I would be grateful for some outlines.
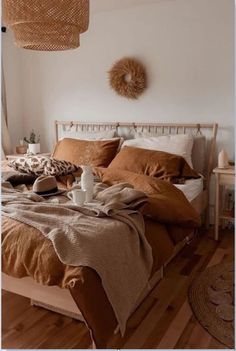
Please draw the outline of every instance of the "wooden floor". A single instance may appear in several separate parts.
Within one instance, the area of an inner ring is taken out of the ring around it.
[[[220,242],[216,243],[212,238],[212,234],[208,232],[182,251],[170,264],[166,269],[165,277],[153,290],[129,321],[127,333],[123,339],[118,335],[115,336],[108,347],[113,348],[147,348],[161,349],[165,348],[188,349],[202,348],[217,349],[226,348],[203,329],[193,315],[188,303],[187,294],[188,288],[194,277],[208,266],[224,261],[232,261],[234,256],[234,233],[225,231]],[[38,307],[30,306],[29,299],[7,292],[3,292],[2,301],[2,348],[21,349],[68,349],[91,348],[91,341],[87,330],[84,324]]]

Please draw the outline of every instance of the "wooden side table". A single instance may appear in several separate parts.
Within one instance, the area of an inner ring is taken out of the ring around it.
[[[25,157],[25,155],[23,154],[9,154],[11,155],[6,155],[6,158],[8,161],[16,159],[20,157]],[[36,154],[36,156],[49,156],[52,154],[50,153],[40,153]]]
[[[225,186],[234,186],[235,184],[235,167],[233,166],[229,166],[231,167],[223,169],[219,168],[215,168],[213,171],[216,177],[215,199],[215,232],[214,236],[215,240],[219,241],[219,230],[220,220],[228,219],[229,220],[234,220],[234,214],[230,213],[232,212],[227,210],[223,208],[222,203],[222,188]]]

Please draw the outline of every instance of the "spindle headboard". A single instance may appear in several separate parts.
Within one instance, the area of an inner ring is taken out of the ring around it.
[[[114,130],[116,135],[128,139],[132,138],[132,132],[136,131],[156,133],[157,135],[164,134],[162,135],[171,134],[183,134],[204,135],[206,138],[206,150],[204,170],[204,174],[206,181],[206,188],[209,188],[210,177],[213,169],[215,156],[216,139],[218,127],[216,123],[203,124],[201,123],[190,124],[186,123],[131,123],[115,122],[93,123],[89,123],[77,121],[59,121],[55,120],[55,136],[56,142],[63,137],[68,136],[68,131],[73,131],[73,137],[76,137],[76,132],[83,132],[110,131]]]

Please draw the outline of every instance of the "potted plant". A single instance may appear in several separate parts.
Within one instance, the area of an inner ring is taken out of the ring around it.
[[[30,134],[30,136],[28,140],[25,136],[24,139],[24,140],[28,145],[28,152],[34,154],[40,153],[40,136],[37,137],[33,129]]]

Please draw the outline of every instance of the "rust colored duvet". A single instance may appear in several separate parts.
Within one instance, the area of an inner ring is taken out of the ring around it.
[[[83,315],[91,332],[93,338],[98,348],[105,348],[117,325],[116,318],[102,286],[101,280],[95,271],[87,267],[75,267],[64,265],[58,258],[53,248],[51,241],[44,237],[37,229],[7,217],[2,217],[2,271],[11,276],[19,278],[29,276],[39,283],[45,285],[56,285],[62,288],[70,289],[71,294]],[[123,181],[131,183],[135,188],[145,191],[149,196],[149,202],[142,209],[145,220],[145,231],[147,239],[152,248],[154,262],[152,272],[155,273],[172,254],[177,243],[192,232],[193,228],[199,226],[199,216],[181,192],[169,183],[148,176],[138,175],[131,172],[102,169],[97,169],[97,173],[105,183],[110,184]]]

